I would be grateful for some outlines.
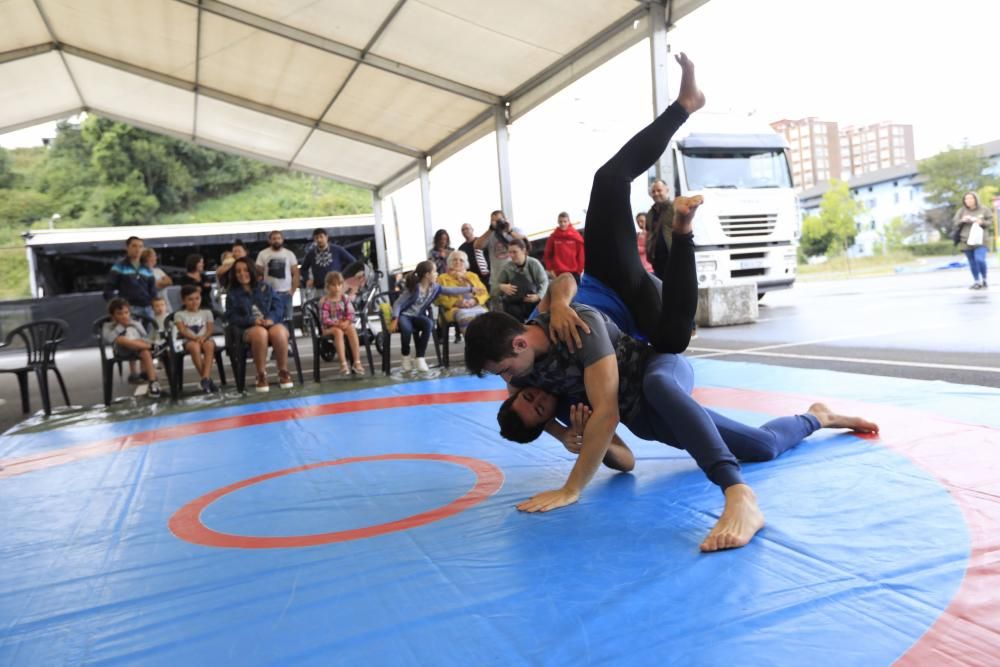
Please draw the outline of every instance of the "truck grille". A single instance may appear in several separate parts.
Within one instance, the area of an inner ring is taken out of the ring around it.
[[[719,217],[722,230],[727,236],[736,238],[767,235],[773,232],[777,223],[777,214],[766,214],[764,215],[735,215]]]

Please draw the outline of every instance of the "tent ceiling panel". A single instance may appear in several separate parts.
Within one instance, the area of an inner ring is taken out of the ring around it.
[[[505,95],[541,69],[555,62],[583,39],[599,32],[606,25],[637,8],[635,0],[578,0],[569,7],[560,0],[509,0],[505,2],[465,2],[461,0],[424,0],[406,4],[372,49],[374,53],[500,95]]]
[[[51,41],[51,37],[41,16],[38,12],[32,0],[8,0],[0,2],[0,26],[4,26],[0,32],[0,53]]]
[[[349,175],[356,180],[373,186],[384,181],[414,161],[412,157],[388,151],[322,131],[315,131],[310,137],[298,155],[292,167],[314,172]]]
[[[202,46],[199,78],[202,85],[314,119],[320,116],[353,67],[352,61],[206,12],[202,20]]]
[[[39,119],[47,119],[61,112],[75,112],[83,105],[58,53],[54,51],[0,65],[0,130],[13,129]]]
[[[52,28],[54,40],[187,81],[194,81],[197,34],[197,9],[171,0],[90,0],[84,3],[72,0],[38,0]]]
[[[352,77],[325,118],[326,122],[375,136],[380,136],[398,144],[411,146],[426,151],[474,117],[489,107],[485,104],[362,64]]]
[[[512,120],[516,120],[563,88],[590,72],[612,57],[619,54],[648,36],[648,17],[644,16],[629,23],[627,28],[599,38],[601,49],[586,50],[578,55],[569,66],[560,68],[549,77],[540,79],[536,85],[529,84],[512,99],[510,112]]]
[[[0,130],[10,130],[88,109],[177,136],[194,138],[198,143],[386,191],[415,173],[414,167],[425,153],[436,164],[495,129],[497,105],[508,103],[514,120],[576,79],[648,35],[648,15],[661,0],[513,0],[486,2],[463,0],[0,0]],[[670,0],[670,18],[674,23],[709,0]]]
[[[231,0],[229,4],[277,22],[361,49],[365,47],[368,41],[395,5],[398,0]]]
[[[232,148],[240,153],[260,156],[288,163],[309,134],[309,127],[280,119],[205,96],[199,96],[197,108],[197,136],[210,142]]]
[[[194,130],[193,125],[194,93],[133,74],[66,53],[66,62],[89,108],[104,110],[113,115],[134,119],[143,123],[186,136],[190,138]]]

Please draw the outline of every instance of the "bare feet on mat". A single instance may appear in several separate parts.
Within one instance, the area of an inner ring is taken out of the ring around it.
[[[680,65],[682,69],[682,75],[679,94],[676,101],[686,110],[689,115],[703,107],[706,101],[705,96],[698,87],[695,79],[694,66],[693,62],[682,52],[676,56],[676,60]]]
[[[673,204],[674,210],[674,217],[672,225],[672,230],[674,233],[685,234],[691,233],[693,220],[695,214],[697,209],[703,202],[703,196],[697,195],[692,197],[682,196],[677,196],[674,200]]]
[[[700,547],[702,552],[711,552],[745,546],[765,524],[764,516],[757,504],[755,494],[747,484],[737,484],[725,489],[725,507],[722,515]]]
[[[843,428],[862,433],[878,433],[880,427],[875,423],[860,417],[848,416],[842,415],[835,413],[827,406],[821,403],[815,403],[808,408],[808,412],[816,417],[819,421],[822,428]]]

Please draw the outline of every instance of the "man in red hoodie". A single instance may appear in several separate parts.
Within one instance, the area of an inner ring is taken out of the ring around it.
[[[547,240],[544,252],[544,265],[549,276],[553,278],[563,273],[572,273],[578,282],[584,269],[584,241],[582,235],[571,225],[569,213],[561,212],[558,216],[558,226]]]

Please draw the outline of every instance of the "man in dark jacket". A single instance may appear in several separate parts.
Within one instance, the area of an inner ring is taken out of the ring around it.
[[[153,319],[152,300],[157,294],[155,277],[151,270],[140,262],[140,256],[144,248],[143,240],[135,236],[130,236],[126,242],[126,256],[111,267],[103,293],[106,300],[119,296],[128,302],[132,315],[141,314]]]
[[[665,269],[669,255],[671,240],[670,228],[673,218],[673,206],[669,197],[670,193],[669,187],[662,179],[656,179],[650,189],[650,195],[654,202],[646,217],[646,256],[657,275],[665,275]]]

